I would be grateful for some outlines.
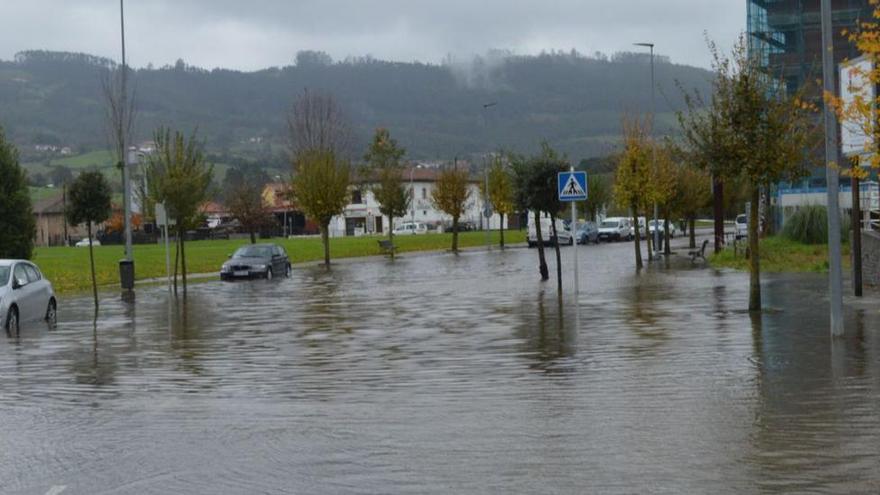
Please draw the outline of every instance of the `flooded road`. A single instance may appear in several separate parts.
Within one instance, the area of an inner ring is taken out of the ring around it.
[[[832,344],[828,334],[824,275],[766,277],[765,300],[770,309],[758,317],[741,310],[747,306],[747,276],[678,263],[634,274],[630,244],[587,246],[580,250],[582,292],[577,301],[567,293],[560,303],[554,284],[537,281],[536,251],[523,249],[446,255],[403,256],[396,260],[344,263],[328,273],[319,268],[296,269],[291,279],[230,284],[213,281],[192,286],[186,304],[171,305],[163,287],[139,288],[136,305],[125,304],[117,294],[104,294],[99,320],[93,322],[88,297],[61,300],[57,329],[30,324],[17,339],[0,338],[0,494],[148,494],[199,493],[878,493],[880,482],[880,308],[846,311],[847,338]]]

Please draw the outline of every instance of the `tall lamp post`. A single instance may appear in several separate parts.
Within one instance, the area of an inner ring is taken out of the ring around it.
[[[635,43],[634,46],[646,47],[650,49],[651,91],[651,134],[653,137],[654,131],[654,124],[656,108],[655,99],[655,82],[654,59],[654,43]],[[658,212],[658,205],[655,200],[653,207],[653,224],[654,228],[653,245],[653,250],[655,255],[659,255],[659,235]],[[655,151],[653,145],[651,158],[652,162],[652,169],[656,169]]]
[[[491,250],[491,230],[490,226],[491,214],[491,207],[489,199],[488,160],[484,164],[484,196],[483,200],[484,206],[482,214],[486,221],[486,242],[487,250]],[[490,102],[482,105],[483,109],[484,130],[488,130],[487,113],[488,109],[497,106],[497,102]]]
[[[835,113],[826,103],[824,108],[825,152],[827,183],[827,215],[828,221],[830,321],[831,334],[834,338],[844,335],[842,315],[842,278],[839,203],[839,178],[836,165],[839,161],[838,136],[838,125]],[[823,83],[826,94],[836,94],[831,0],[820,0],[821,18],[823,77]]]

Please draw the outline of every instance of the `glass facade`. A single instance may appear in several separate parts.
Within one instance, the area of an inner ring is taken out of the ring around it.
[[[820,0],[747,0],[747,16],[748,46],[752,55],[758,57],[770,76],[782,82],[788,91],[795,92],[805,83],[809,83],[810,94],[821,104],[822,55],[821,39]],[[832,16],[836,62],[857,57],[858,53],[854,46],[842,32],[855,30],[861,20],[871,19],[872,10],[868,0],[832,0]],[[820,167],[802,186],[814,188],[825,186],[824,168]]]

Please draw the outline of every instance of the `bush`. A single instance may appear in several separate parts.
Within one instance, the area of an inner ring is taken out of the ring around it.
[[[783,229],[783,236],[790,240],[804,244],[828,244],[827,215],[827,207],[816,205],[810,205],[801,208],[787,220]],[[851,223],[848,217],[841,216],[841,237],[844,243],[848,241]]]

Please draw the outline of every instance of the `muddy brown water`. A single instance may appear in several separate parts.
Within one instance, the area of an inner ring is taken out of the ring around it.
[[[400,256],[396,261],[345,263],[328,273],[316,267],[296,270],[291,279],[242,283],[207,282],[192,286],[186,303],[171,304],[163,287],[140,288],[134,306],[113,293],[103,293],[100,317],[94,322],[88,297],[61,299],[58,328],[32,323],[16,338],[0,338],[0,494],[336,493],[878,493],[880,483],[880,308],[846,309],[847,337],[834,343],[828,336],[824,275],[766,276],[764,314],[746,313],[747,277],[678,262],[633,273],[630,244],[588,246],[580,250],[582,292],[577,301],[567,292],[560,302],[554,284],[537,281],[536,252],[525,249],[445,255]]]

